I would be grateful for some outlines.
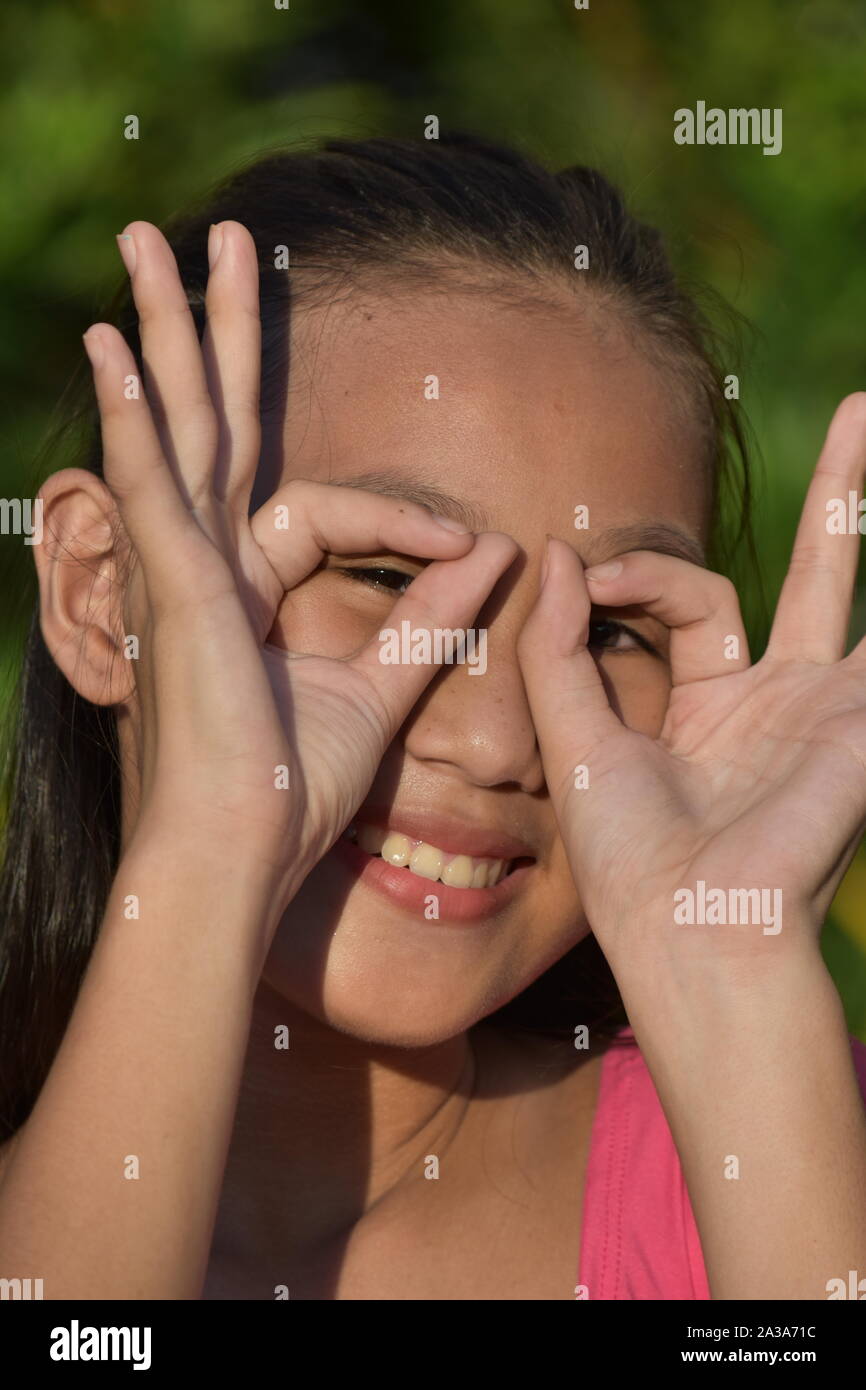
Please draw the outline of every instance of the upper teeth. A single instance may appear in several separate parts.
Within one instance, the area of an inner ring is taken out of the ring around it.
[[[480,858],[461,854],[453,855],[423,841],[414,840],[403,834],[373,826],[362,824],[348,828],[347,835],[358,843],[363,850],[372,855],[380,854],[387,862],[399,867],[407,867],[411,872],[433,881],[440,880],[448,886],[459,888],[481,888],[494,886],[507,873],[508,861],[502,859]]]

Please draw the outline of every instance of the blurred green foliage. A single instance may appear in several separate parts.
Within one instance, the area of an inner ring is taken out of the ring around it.
[[[740,377],[741,405],[754,428],[763,462],[756,526],[770,604],[778,591],[807,481],[833,408],[844,394],[866,386],[866,204],[862,171],[866,126],[866,7],[861,0],[750,0],[748,7],[719,0],[689,7],[680,0],[590,0],[589,10],[575,10],[572,0],[439,0],[429,7],[392,0],[293,0],[285,11],[261,0],[8,0],[0,15],[0,189],[6,214],[0,223],[3,450],[0,491],[4,497],[35,495],[34,458],[51,410],[72,369],[84,361],[79,338],[122,276],[113,236],[133,217],[160,221],[255,151],[324,135],[422,134],[425,115],[513,143],[552,164],[595,163],[622,186],[636,211],[665,229],[674,260],[686,276],[711,283],[756,326],[757,337]],[[853,1031],[866,1038],[866,870],[858,860],[840,894],[825,937]],[[782,154],[768,158],[755,146],[676,146],[672,113],[699,100],[723,107],[782,108]],[[20,617],[8,588],[0,614],[0,658],[7,681],[20,643]],[[15,589],[23,585],[33,559],[18,538],[4,538]],[[755,576],[746,576],[743,598],[755,633]],[[860,584],[852,637],[866,631],[866,601]],[[133,112],[140,119],[140,140],[124,139],[124,118]]]

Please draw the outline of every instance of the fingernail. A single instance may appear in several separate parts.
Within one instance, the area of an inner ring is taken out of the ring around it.
[[[130,234],[117,234],[116,239],[120,253],[129,274],[132,275],[135,269],[136,263],[136,252],[134,240]]]
[[[99,334],[93,335],[89,329],[81,338],[90,361],[94,369],[99,369],[103,365],[104,359],[104,346]]]
[[[603,582],[614,578],[620,574],[623,568],[622,562],[618,560],[612,560],[596,566],[585,569],[585,579]]]
[[[209,229],[208,244],[208,257],[210,270],[213,270],[219,257],[223,241],[223,232],[221,224],[211,224]]]
[[[440,526],[449,531],[461,534],[469,534],[472,529],[451,518],[430,512],[430,514],[433,520],[437,522]]]

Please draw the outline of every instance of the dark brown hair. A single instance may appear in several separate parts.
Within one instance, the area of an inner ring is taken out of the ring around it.
[[[597,313],[615,315],[665,372],[698,429],[695,466],[709,481],[708,508],[714,518],[710,562],[724,569],[735,545],[748,536],[749,469],[739,407],[724,394],[717,331],[696,299],[676,282],[659,232],[630,215],[618,190],[595,169],[579,166],[552,173],[522,153],[470,135],[457,134],[434,141],[397,139],[331,140],[314,147],[271,152],[238,170],[164,228],[177,259],[200,335],[204,329],[208,224],[234,218],[250,229],[260,253],[263,417],[282,408],[288,373],[289,308],[378,279],[396,292],[410,283],[485,282],[524,297],[572,294]],[[5,766],[5,848],[0,893],[0,1142],[17,1130],[32,1109],[62,1038],[102,919],[119,854],[120,780],[115,716],[78,696],[51,658],[42,637],[31,581],[27,596],[32,609]],[[593,1038],[612,1036],[625,1020],[615,980],[591,934],[489,1020],[571,1041],[577,1024],[586,1023]],[[60,458],[101,473],[99,423],[89,370],[83,361],[60,404],[44,453],[54,471]],[[126,278],[101,319],[117,323],[142,366],[137,321]],[[275,269],[276,247],[289,248],[290,269]],[[575,247],[587,247],[588,266],[575,269]]]

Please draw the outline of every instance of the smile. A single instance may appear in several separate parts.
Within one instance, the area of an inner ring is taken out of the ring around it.
[[[406,868],[412,874],[430,881],[439,881],[452,888],[475,889],[493,887],[509,874],[517,861],[450,853],[424,841],[415,839],[396,831],[366,824],[354,824],[345,833],[347,838],[369,855],[378,856],[393,867]]]

